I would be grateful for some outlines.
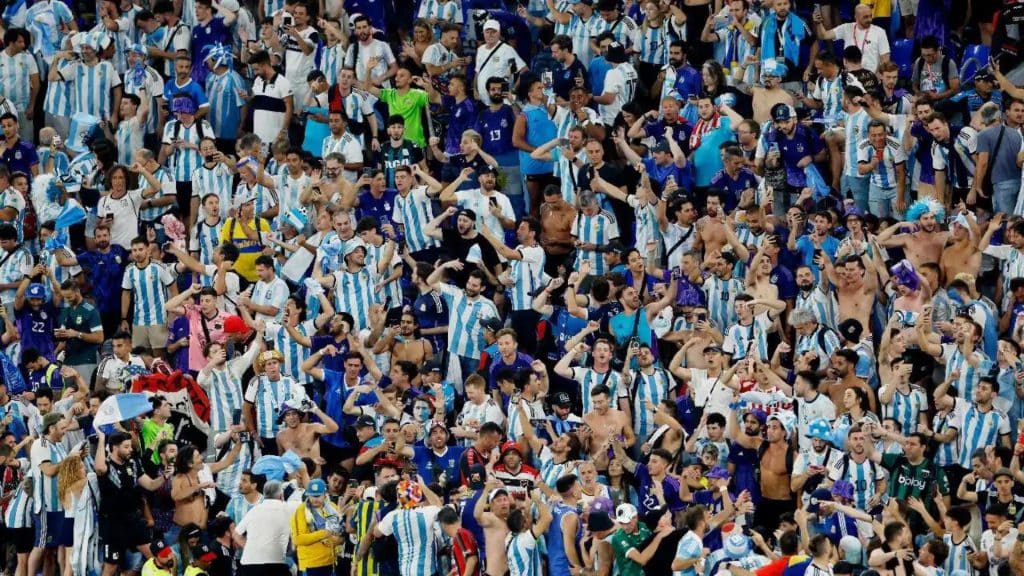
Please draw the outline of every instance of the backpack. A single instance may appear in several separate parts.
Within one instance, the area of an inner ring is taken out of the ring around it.
[[[950,62],[950,58],[947,55],[943,54],[941,62],[941,78],[946,88],[949,88],[949,76],[948,71]],[[921,75],[923,74],[924,62],[922,58],[918,58],[914,66],[913,74],[920,79]]]
[[[851,460],[849,454],[844,453],[841,459],[842,462],[839,479],[842,480],[846,480],[848,469]],[[877,465],[874,460],[868,458],[869,467],[871,476],[870,480],[873,481],[877,475]]]
[[[172,140],[178,140],[182,128],[182,124],[180,120],[174,120],[174,126],[172,134]],[[204,121],[201,119],[196,119],[194,125],[197,129],[197,133],[200,141],[204,138],[204,132],[203,125]]]

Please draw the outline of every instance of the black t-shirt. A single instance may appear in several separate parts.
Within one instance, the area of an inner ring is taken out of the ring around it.
[[[686,529],[676,529],[661,540],[654,554],[643,568],[645,576],[663,576],[672,572],[671,566],[676,554],[679,541],[687,531]],[[638,551],[643,551],[655,537],[653,534],[651,538],[638,548]]]
[[[99,476],[98,480],[101,498],[99,512],[101,516],[109,518],[134,518],[141,514],[141,497],[138,487],[138,480],[142,475],[142,466],[140,460],[134,456],[122,464],[118,464],[108,457],[107,462],[108,470],[105,475]]]
[[[483,264],[490,270],[494,270],[500,261],[496,251],[482,236],[478,235],[472,239],[464,239],[455,228],[444,228],[442,232],[442,247],[450,258],[462,261],[466,266],[460,271],[449,270],[449,274],[458,286],[463,286],[471,271],[476,267],[475,263],[468,262],[467,258],[473,246],[478,246]]]

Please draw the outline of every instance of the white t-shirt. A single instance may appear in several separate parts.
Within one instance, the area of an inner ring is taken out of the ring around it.
[[[503,218],[515,220],[515,214],[510,201],[506,195],[495,190],[489,195],[485,195],[481,188],[474,189],[457,191],[455,195],[459,206],[473,210],[477,216],[476,228],[480,231],[484,225],[496,236],[500,238],[505,234],[498,217],[491,213],[490,204],[492,198],[500,208]]]
[[[486,85],[487,80],[492,77],[504,78],[511,83],[512,75],[512,68],[510,64],[514,62],[517,71],[521,71],[527,66],[513,47],[506,43],[502,42],[489,49],[486,44],[481,44],[478,48],[475,62],[477,95],[486,106],[491,104]]]
[[[235,530],[246,537],[246,544],[243,549],[240,564],[245,565],[274,564],[284,564],[291,536],[291,518],[302,502],[286,502],[279,500],[264,500],[248,511],[236,526]]]
[[[838,40],[842,40],[846,46],[855,46],[862,51],[862,68],[876,73],[881,60],[881,56],[890,53],[888,38],[884,30],[878,26],[872,24],[867,31],[860,28],[854,23],[847,22],[832,29]]]
[[[368,72],[377,77],[383,76],[390,65],[396,61],[393,52],[388,44],[373,37],[368,44],[354,43],[349,46],[344,62],[346,67],[354,68],[357,80],[362,81],[368,77]],[[376,67],[369,72],[366,68],[368,61],[374,57],[378,59]],[[358,58],[354,53],[358,44]]]
[[[97,213],[101,218],[109,214],[113,216],[110,233],[110,243],[122,246],[125,250],[130,250],[131,240],[138,235],[138,217],[139,209],[143,199],[141,189],[130,191],[119,199],[115,199],[109,194],[102,196],[98,202]]]
[[[278,309],[277,314],[273,316],[257,312],[255,320],[273,320],[278,322],[282,321],[286,301],[289,295],[289,290],[287,284],[280,277],[276,277],[269,282],[258,281],[255,285],[251,298],[252,303],[262,306],[272,306]]]
[[[691,368],[690,372],[691,378],[689,383],[693,390],[695,405],[703,407],[705,413],[715,412],[727,417],[730,413],[729,406],[733,397],[733,391],[725,383],[720,381],[720,376],[711,378],[705,369]]]
[[[806,436],[810,422],[822,417],[831,423],[835,418],[835,407],[833,403],[827,395],[819,393],[812,401],[808,402],[802,397],[796,397],[798,419],[797,426],[800,432],[799,437],[799,447],[801,452],[806,452],[812,450],[812,439]]]
[[[265,97],[271,106],[262,105],[254,107],[253,118],[254,133],[266,144],[272,143],[284,127],[285,111],[284,100],[292,98],[293,90],[291,82],[284,75],[276,74],[269,82],[259,78],[254,81],[252,89],[254,101],[258,101],[255,97],[260,96]],[[282,110],[277,110],[278,106]]]
[[[611,104],[600,104],[599,108],[604,124],[612,125],[625,104],[632,102],[636,94],[639,81],[637,72],[630,63],[622,63],[607,72],[605,77],[604,94],[615,93],[615,98]]]

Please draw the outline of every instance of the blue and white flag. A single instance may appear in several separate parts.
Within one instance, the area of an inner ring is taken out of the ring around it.
[[[97,412],[93,422],[94,427],[109,425],[134,418],[152,411],[152,406],[149,400],[149,395],[142,393],[124,393],[111,396],[104,400]]]

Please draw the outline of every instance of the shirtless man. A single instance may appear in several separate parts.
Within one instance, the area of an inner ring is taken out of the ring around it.
[[[720,191],[713,191],[707,192],[706,207],[706,214],[697,221],[697,248],[702,247],[704,255],[719,251],[728,243],[724,221],[726,217]]]
[[[851,318],[857,320],[863,326],[871,326],[870,319],[874,306],[878,284],[877,275],[873,261],[865,252],[858,256],[848,256],[842,260],[837,260],[835,267],[827,257],[823,259],[825,271],[831,283],[835,285],[838,305],[838,323]]]
[[[540,214],[542,231],[540,241],[547,255],[549,263],[564,263],[565,259],[571,254],[574,248],[574,240],[571,233],[572,223],[576,216],[576,209],[563,198],[559,189],[556,185],[549,185],[544,191],[543,203],[540,208]],[[551,266],[546,266],[546,270],[552,270]],[[554,269],[558,269],[556,264]]]
[[[374,354],[380,354],[386,352],[390,353],[392,363],[403,361],[409,361],[417,366],[421,366],[433,359],[434,351],[430,340],[421,336],[417,337],[418,324],[415,315],[410,308],[403,311],[397,329],[388,330],[385,334],[373,347]]]
[[[500,575],[505,573],[507,569],[507,557],[505,541],[509,531],[507,524],[507,519],[511,510],[512,500],[501,481],[492,476],[488,478],[483,489],[483,494],[478,497],[473,511],[474,517],[483,530],[484,534],[484,550],[486,550],[486,564],[484,573],[490,575]]]
[[[915,268],[926,262],[939,262],[949,236],[948,232],[940,230],[939,221],[944,219],[945,211],[941,204],[928,197],[914,203],[906,212],[907,221],[897,223],[883,230],[877,237],[877,243],[884,247],[903,248],[906,257]],[[910,230],[897,234],[901,230]]]
[[[277,433],[277,444],[281,453],[290,450],[300,457],[309,457],[313,459],[319,464],[323,465],[325,461],[320,455],[319,437],[337,432],[339,428],[338,424],[326,414],[315,404],[311,403],[310,412],[319,418],[319,423],[303,422],[302,414],[300,408],[286,401],[281,408],[285,426]]]
[[[792,460],[786,457],[790,449],[788,441],[789,432],[784,424],[780,414],[773,414],[767,419],[765,440],[768,444],[760,457],[759,466],[761,472],[760,477],[761,502],[758,506],[755,522],[773,530],[783,512],[793,512],[794,498],[791,488]]]
[[[203,453],[192,446],[187,446],[179,450],[175,465],[175,473],[171,480],[171,497],[174,502],[173,522],[181,527],[191,523],[202,529],[206,529],[209,512],[209,505],[214,501],[216,484],[213,479],[216,474],[234,463],[240,452],[243,444],[235,431],[232,436],[233,447],[221,460],[207,464],[203,459]]]
[[[617,409],[611,408],[610,390],[603,384],[594,387],[591,392],[591,400],[592,410],[583,416],[584,425],[588,427],[591,431],[587,445],[588,451],[598,471],[607,471],[609,456],[607,450],[609,439],[620,439],[626,448],[630,448],[636,443],[636,437],[629,416],[625,413]]]
[[[753,104],[753,118],[760,126],[771,119],[770,112],[773,106],[779,103],[784,103],[793,107],[794,100],[791,94],[782,88],[781,80],[785,75],[785,65],[770,61],[765,63],[765,66],[761,73],[762,77],[763,87],[752,87],[751,92]]]
[[[973,216],[962,212],[953,219],[948,241],[940,259],[939,263],[946,286],[954,280],[958,274],[965,273],[976,276],[980,268],[982,255],[978,247],[978,243],[981,238],[981,234]]]

